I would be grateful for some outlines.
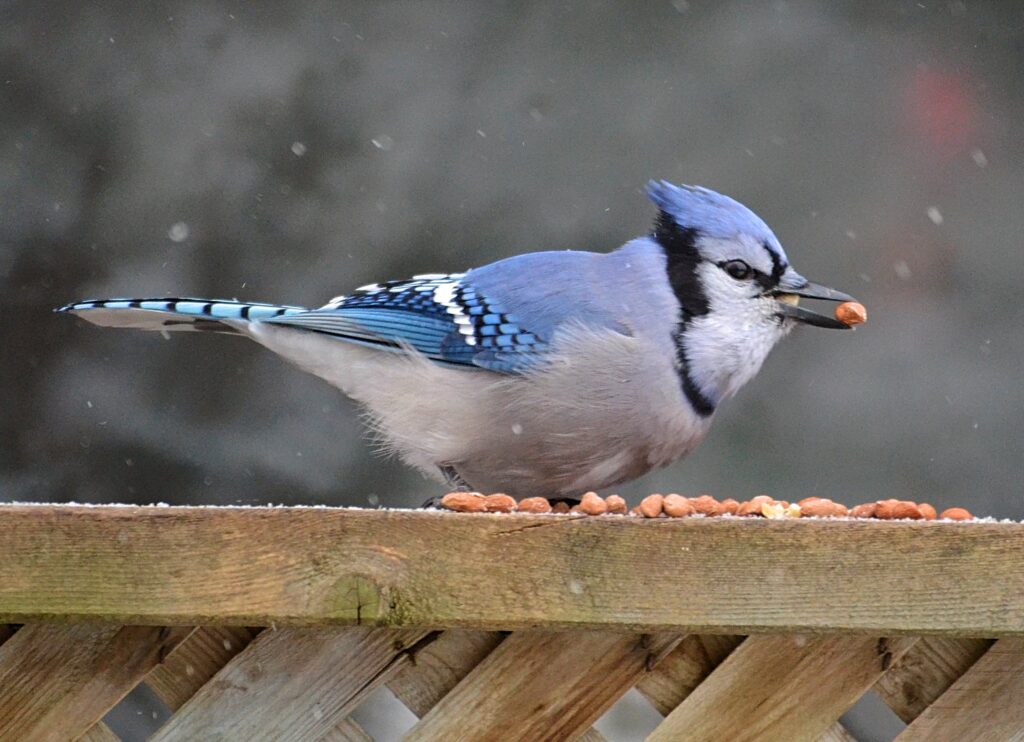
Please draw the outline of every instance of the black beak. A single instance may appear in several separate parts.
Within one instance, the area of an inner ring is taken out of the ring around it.
[[[817,299],[836,302],[856,301],[853,297],[843,292],[808,281],[796,288],[778,288],[773,293],[778,301],[777,305],[779,316],[788,317],[802,323],[830,329],[851,329],[851,325],[846,324],[830,316],[819,314],[797,306],[798,297]]]

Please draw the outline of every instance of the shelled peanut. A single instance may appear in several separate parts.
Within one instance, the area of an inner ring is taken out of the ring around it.
[[[966,509],[953,507],[945,510],[939,515],[939,518],[959,521],[966,520],[972,520],[973,518],[972,514],[968,511]]]
[[[441,503],[444,508],[458,512],[511,512],[517,509],[517,504],[513,497],[498,493],[490,495],[474,492],[452,492],[443,497]]]
[[[644,498],[638,506],[639,514],[646,518],[655,518],[659,516],[663,513],[664,505],[664,497],[660,494],[653,494]]]
[[[834,314],[837,320],[849,326],[852,326],[865,323],[867,320],[866,308],[858,302],[848,301],[839,304],[835,307]]]
[[[486,512],[485,496],[481,493],[473,492],[452,492],[443,497],[441,503],[444,508],[458,512]]]
[[[552,507],[550,503],[546,498],[540,497],[531,497],[520,500],[517,506],[517,511],[521,512],[540,513],[548,513],[552,512]]]
[[[602,515],[608,512],[608,506],[606,501],[594,492],[587,492],[582,497],[579,507],[580,511],[588,515]]]
[[[797,502],[801,509],[800,517],[840,517],[847,516],[849,512],[846,506],[840,503],[837,503],[828,498],[816,497],[808,497]]]
[[[663,508],[665,515],[673,518],[690,516],[695,514],[696,512],[693,506],[687,498],[677,494],[669,494],[664,497],[663,504]]]
[[[628,507],[626,501],[621,496],[613,494],[605,498],[608,513],[617,514],[626,514]]]

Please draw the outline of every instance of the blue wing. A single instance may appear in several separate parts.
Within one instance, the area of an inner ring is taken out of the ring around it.
[[[520,371],[541,359],[547,346],[544,340],[524,327],[518,318],[482,295],[467,281],[464,274],[429,274],[402,281],[395,281],[363,287],[351,295],[336,298],[323,307],[264,320],[269,323],[286,325],[335,336],[346,341],[401,352],[411,348],[438,362],[510,373]]]

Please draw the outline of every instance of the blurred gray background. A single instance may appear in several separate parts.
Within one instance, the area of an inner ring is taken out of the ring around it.
[[[0,499],[85,502],[417,504],[440,489],[368,447],[354,406],[329,386],[240,339],[102,331],[49,311],[61,303],[86,297],[192,295],[315,305],[362,284],[422,272],[455,271],[520,252],[567,248],[606,251],[649,229],[655,212],[641,191],[649,177],[707,185],[745,201],[771,224],[801,273],[856,295],[868,306],[869,324],[852,334],[802,328],[776,350],[759,377],[722,411],[706,444],[687,460],[620,489],[631,498],[654,491],[709,492],[720,497],[827,495],[849,504],[891,496],[968,507],[978,514],[1022,518],[1022,419],[1024,172],[1024,8],[1017,2],[794,2],[326,3],[302,0],[288,3],[1,3],[0,20]]]

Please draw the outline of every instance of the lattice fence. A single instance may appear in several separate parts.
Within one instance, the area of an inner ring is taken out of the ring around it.
[[[153,740],[369,740],[351,715],[375,690],[384,685],[418,717],[406,740],[601,740],[592,724],[634,686],[664,718],[650,740],[852,740],[836,720],[866,692],[875,691],[908,725],[899,740],[1024,740],[1024,527],[1014,524],[698,521],[652,522],[610,517],[460,515],[303,509],[211,509],[0,507],[5,578],[0,583],[0,619],[27,623],[0,627],[0,740],[117,740],[101,717],[142,682],[173,712]],[[335,625],[356,620],[386,625]]]

